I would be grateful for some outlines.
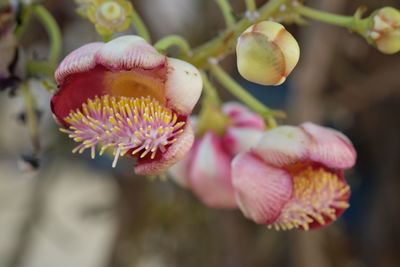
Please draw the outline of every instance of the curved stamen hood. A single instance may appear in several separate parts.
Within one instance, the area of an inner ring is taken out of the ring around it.
[[[53,97],[51,103],[54,116],[71,138],[80,143],[75,151],[83,152],[86,148],[90,148],[93,158],[95,153],[95,147],[101,145],[100,155],[107,148],[112,149],[115,155],[115,161],[121,155],[128,154],[138,157],[138,163],[134,170],[139,174],[156,174],[162,172],[186,153],[190,148],[193,141],[193,133],[186,121],[200,96],[202,83],[198,70],[193,66],[181,60],[166,57],[160,54],[151,46],[138,36],[123,36],[106,43],[92,43],[79,48],[68,55],[62,62],[56,71],[55,77],[60,89]]]

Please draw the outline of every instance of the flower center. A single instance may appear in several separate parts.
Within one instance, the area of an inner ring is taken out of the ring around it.
[[[99,9],[99,11],[102,17],[107,20],[110,21],[116,20],[121,18],[120,17],[123,15],[123,9],[118,3],[110,1],[111,2],[106,2],[101,5]]]
[[[274,224],[268,227],[274,226],[277,230],[282,229],[283,230],[302,227],[305,231],[309,229],[311,224],[316,223],[324,225],[336,219],[337,210],[349,208],[348,200],[350,189],[348,185],[341,179],[337,175],[322,168],[317,169],[310,167],[293,176],[293,189],[292,198],[284,207],[281,214]]]
[[[74,141],[81,143],[73,149],[73,153],[79,152],[80,153],[87,149],[91,149],[91,157],[95,158],[96,146],[100,147],[100,156],[109,148],[111,148],[114,156],[114,160],[112,166],[115,167],[119,157],[127,153],[144,158],[147,154],[153,160],[157,153],[164,153],[169,145],[175,142],[178,135],[182,133],[185,122],[179,121],[177,116],[174,112],[162,105],[156,99],[149,97],[111,97],[105,95],[100,98],[96,96],[94,100],[90,99],[82,105],[82,110],[71,111],[65,120],[69,125],[69,129],[59,129],[63,132],[67,133]]]

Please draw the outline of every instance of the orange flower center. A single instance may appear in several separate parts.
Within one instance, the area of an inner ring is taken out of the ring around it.
[[[139,98],[143,96],[150,96],[160,104],[165,104],[165,97],[163,88],[164,84],[158,79],[154,77],[150,76],[150,74],[144,71],[121,71],[115,72],[109,71],[104,73],[104,84],[111,96],[121,96]]]
[[[311,224],[316,223],[320,225],[324,225],[336,219],[337,210],[349,208],[348,199],[350,192],[350,188],[338,175],[327,170],[321,167],[319,168],[308,167],[293,176],[293,189],[292,198],[284,207],[278,219],[270,227],[275,227],[276,230],[287,230],[295,228],[302,228],[308,230]]]

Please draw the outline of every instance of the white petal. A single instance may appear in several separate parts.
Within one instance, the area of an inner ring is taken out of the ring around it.
[[[225,146],[233,156],[239,153],[245,152],[256,145],[260,140],[263,135],[264,131],[263,131],[249,127],[229,127],[225,132],[224,139]]]
[[[184,61],[172,58],[168,58],[167,69],[166,86],[165,90],[166,97],[169,104],[172,108],[182,114],[189,114],[192,110],[197,102],[200,96],[202,88],[202,80],[199,72],[196,67]]]
[[[150,45],[146,41],[140,37],[132,35],[125,36],[119,37],[105,44],[98,52],[96,56],[96,62],[111,69],[123,69],[128,70],[133,68],[152,69],[165,64],[166,57],[160,54]]]
[[[263,137],[253,150],[253,151],[267,162],[275,166],[282,166],[306,159],[308,155],[311,140],[301,128],[292,126],[281,126],[271,129],[264,133]]]

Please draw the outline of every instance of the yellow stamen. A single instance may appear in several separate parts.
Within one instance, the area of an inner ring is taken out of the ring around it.
[[[64,120],[70,125],[69,129],[59,129],[75,141],[81,143],[72,151],[82,153],[86,149],[91,149],[91,158],[95,158],[95,150],[96,146],[100,146],[100,150],[99,154],[102,155],[108,148],[112,149],[115,156],[113,163],[114,168],[119,158],[127,153],[133,155],[138,154],[138,158],[145,158],[150,152],[150,159],[154,159],[158,153],[164,153],[167,146],[173,143],[177,140],[177,136],[182,133],[185,122],[178,120],[178,116],[173,112],[161,104],[156,99],[149,97],[110,97],[107,95],[90,99],[86,103],[82,104],[82,109],[73,111]]]
[[[307,169],[293,176],[293,187],[292,200],[285,205],[280,216],[273,225],[277,229],[285,230],[302,227],[305,231],[309,229],[311,224],[316,223],[322,225],[336,219],[336,211],[339,209],[345,209],[349,207],[348,201],[349,191],[349,187],[338,175],[323,168],[316,169],[309,166]]]

